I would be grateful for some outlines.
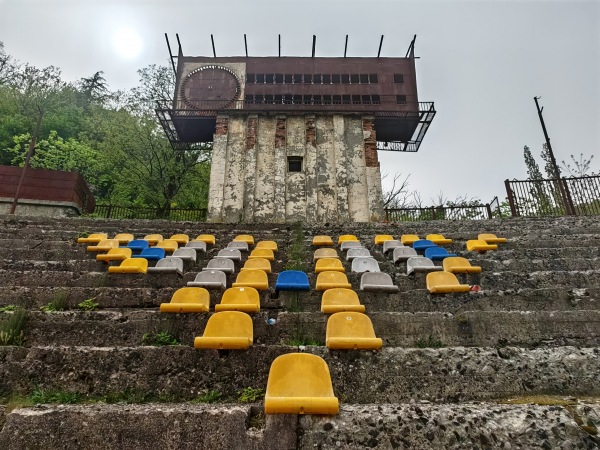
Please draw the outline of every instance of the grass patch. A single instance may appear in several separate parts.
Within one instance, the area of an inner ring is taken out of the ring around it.
[[[85,311],[94,311],[98,308],[99,304],[99,303],[94,302],[94,301],[96,297],[92,297],[81,302],[77,305],[78,308]]]
[[[430,335],[426,338],[420,338],[416,340],[414,346],[418,348],[442,348],[446,346],[439,340],[440,339],[435,338],[431,335]]]
[[[323,346],[324,344],[323,342],[313,339],[306,337],[297,337],[293,338],[290,338],[286,343],[286,345],[295,346]]]
[[[205,403],[210,404],[219,402],[222,399],[223,395],[219,392],[215,390],[208,390],[191,401],[191,403]]]
[[[294,225],[293,236],[293,243],[288,249],[287,255],[288,257],[288,261],[285,267],[286,270],[297,270],[306,272],[306,258],[304,252],[304,234],[302,224],[298,222]]]
[[[265,391],[264,389],[258,388],[247,387],[239,392],[238,401],[245,403],[253,403],[264,399]]]
[[[81,394],[75,392],[61,391],[52,391],[41,389],[36,389],[29,395],[29,401],[33,404],[55,403],[60,404],[72,404],[81,403],[84,398]]]
[[[89,231],[81,231],[77,236],[77,238],[85,238],[89,237],[90,233]]]
[[[179,345],[180,343],[177,339],[167,332],[165,331],[160,331],[156,333],[145,333],[142,337],[142,345],[153,346],[166,346]]]
[[[11,304],[8,305],[0,307],[0,312],[11,312],[17,310],[17,305]]]
[[[0,323],[0,346],[23,346],[25,339],[25,330],[27,319],[27,311],[22,308],[16,308],[15,310],[9,313],[7,318]]]
[[[69,309],[69,295],[68,291],[64,290],[60,290],[55,292],[53,296],[52,301],[46,305],[41,307],[40,310],[48,312],[63,311]]]

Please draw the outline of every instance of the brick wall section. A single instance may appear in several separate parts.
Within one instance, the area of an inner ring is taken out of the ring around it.
[[[250,150],[256,147],[257,131],[257,117],[252,117],[247,120],[246,141],[246,147],[245,145],[246,150]]]
[[[365,138],[364,144],[365,152],[365,161],[367,167],[379,167],[379,163],[378,158],[376,144],[376,133],[374,128],[373,119],[363,119],[363,131],[369,133],[369,136]]]
[[[314,147],[316,147],[316,134],[315,121],[314,117],[308,117],[306,120],[306,144],[308,144]]]
[[[216,122],[215,136],[223,136],[227,135],[228,129],[228,118],[226,117],[217,117]]]
[[[275,148],[282,148],[286,146],[286,118],[277,118],[275,134]]]

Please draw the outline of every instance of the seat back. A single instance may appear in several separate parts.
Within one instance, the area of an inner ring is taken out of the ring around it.
[[[171,303],[184,303],[205,304],[208,310],[210,302],[210,296],[209,291],[205,289],[200,287],[183,287],[176,290],[172,296]]]
[[[241,270],[261,270],[267,273],[271,273],[271,263],[269,260],[262,258],[255,258],[253,259],[248,259]]]
[[[185,248],[192,248],[196,249],[197,253],[199,251],[206,252],[207,248],[207,244],[205,242],[201,241],[189,241],[185,246]]]
[[[338,287],[349,288],[351,287],[348,281],[346,274],[341,272],[335,271],[325,271],[318,274],[317,278],[316,283],[317,290],[324,290]]]
[[[223,294],[220,302],[222,305],[227,304],[255,304],[259,305],[260,301],[259,292],[255,288],[249,287],[233,287],[226,290]]]
[[[216,241],[215,236],[210,234],[201,234],[197,236],[195,240],[198,241],[204,242],[207,244],[215,245]]]
[[[371,255],[368,249],[361,247],[359,248],[352,248],[348,249],[346,256],[346,260],[350,261],[358,257],[371,257]]]
[[[393,282],[392,278],[388,273],[382,272],[366,272],[362,274],[360,284],[360,291],[370,291],[391,293],[398,292],[399,288]]]
[[[370,318],[365,314],[357,312],[339,312],[331,315],[327,321],[326,339],[333,337],[350,337],[375,338],[375,332]]]
[[[402,242],[398,240],[389,240],[384,242],[383,243],[383,253],[386,254],[390,251],[391,251],[395,248],[400,247],[404,247],[404,244],[400,243]]]
[[[348,235],[343,235],[339,236],[338,240],[338,244],[339,246],[342,242],[349,241],[354,241],[359,242],[359,240],[355,235],[347,234]]]
[[[241,261],[241,253],[239,249],[227,249],[227,248],[219,251],[216,257],[217,258],[229,258],[229,259]]]
[[[216,258],[210,260],[207,265],[203,270],[217,270],[222,271],[228,273],[233,273],[235,270],[235,266],[233,260],[228,258]]]
[[[394,239],[392,235],[376,235],[374,239],[375,246],[376,245],[380,245],[387,241],[395,240]]]
[[[329,289],[324,292],[321,299],[321,311],[326,314],[329,313],[345,311],[352,311],[365,312],[365,307],[361,304],[357,293],[351,289],[343,288],[335,288],[333,289]]]
[[[307,274],[301,271],[293,270],[287,270],[280,273],[277,279],[275,289],[278,290],[310,290],[309,280]]]
[[[237,249],[241,251],[245,251],[247,252],[249,250],[248,245],[248,243],[243,241],[233,241],[229,243],[228,242],[227,248],[230,249]]]
[[[114,239],[118,240],[120,245],[121,244],[125,245],[130,241],[134,240],[134,235],[129,233],[120,233],[115,235]]]
[[[414,242],[420,239],[418,235],[412,234],[403,234],[400,239],[402,244],[411,246]]]
[[[417,251],[410,247],[398,247],[393,249],[393,259],[394,263],[398,262],[399,261],[405,261],[409,258],[414,256],[418,256]]]
[[[146,235],[143,239],[147,241],[151,246],[154,245],[163,240],[163,236],[160,234],[148,234],[150,235]]]
[[[363,248],[363,246],[360,242],[356,241],[346,241],[342,242],[340,247],[341,251],[346,251],[353,248]]]
[[[245,285],[259,289],[260,288],[256,286],[261,286],[268,285],[268,278],[266,273],[262,270],[257,270],[251,269],[249,270],[241,271],[237,276],[235,283],[237,287],[241,287]]]
[[[330,246],[334,245],[332,238],[329,236],[323,235],[313,236],[312,245],[315,246]]]
[[[147,248],[143,250],[139,256],[139,257],[157,261],[164,258],[165,256],[165,250],[162,248],[155,247],[151,248]]]
[[[244,234],[242,235],[238,235],[232,240],[235,241],[240,241],[245,242],[250,246],[254,245],[254,239],[252,235]]]
[[[178,249],[179,245],[176,240],[166,239],[168,240],[163,240],[158,242],[156,245],[157,248],[161,248],[165,250],[167,252],[173,252]]]
[[[333,258],[321,258],[316,261],[315,268],[315,273],[319,273],[325,271],[330,271],[328,270],[336,271],[345,272],[344,267],[339,259]]]
[[[189,236],[186,234],[173,234],[169,239],[169,240],[173,240],[177,242],[179,246],[180,245],[184,245],[188,243],[189,241]]]
[[[261,241],[256,244],[255,248],[258,249],[268,249],[274,251],[272,252],[276,252],[278,251],[278,247],[276,242],[274,241]]]
[[[420,256],[413,256],[408,259],[406,263],[406,269],[407,275],[411,275],[416,272],[427,272],[437,270],[441,270],[441,267],[435,265],[431,259],[426,257]]]
[[[150,245],[148,241],[144,239],[137,239],[139,240],[134,240],[130,241],[127,245],[127,247],[135,251],[142,251],[147,248],[149,248]]]
[[[266,259],[270,261],[274,261],[274,254],[272,250],[268,249],[254,249],[250,254],[249,258],[251,259],[258,258],[262,258]]]
[[[189,260],[195,262],[197,261],[197,254],[195,248],[190,248],[185,247],[177,249],[173,252],[172,256],[175,257],[180,258],[183,260]]]
[[[427,288],[431,293],[438,294],[457,292],[465,292],[469,291],[470,287],[469,285],[461,285],[455,275],[449,272],[442,271],[440,272],[431,272],[427,274],[426,281]]]
[[[379,264],[374,258],[370,257],[357,257],[352,260],[352,265],[351,270],[356,273],[371,272],[380,272]]]
[[[168,269],[172,268],[176,272],[183,273],[184,267],[183,261],[179,258],[175,257],[166,257],[159,260],[154,268],[163,268]]]
[[[320,248],[314,251],[314,261],[316,261],[321,258],[339,258],[337,251],[333,248]]]
[[[96,244],[103,240],[107,239],[108,235],[105,233],[92,233],[85,237],[78,238],[77,241],[79,243]]]
[[[198,273],[195,278],[194,283],[205,283],[208,285],[214,285],[218,284],[221,285],[226,286],[226,275],[224,272],[217,270],[211,270],[207,271],[203,271]]]

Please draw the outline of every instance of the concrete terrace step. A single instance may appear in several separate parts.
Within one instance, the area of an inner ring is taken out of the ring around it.
[[[600,346],[600,311],[544,311],[540,312],[470,311],[455,315],[444,313],[371,312],[367,313],[373,324],[377,336],[382,338],[386,347],[449,346],[519,346],[523,347],[572,345],[586,347]],[[106,310],[95,312],[68,311],[50,313],[32,312],[28,317],[26,346],[70,345],[103,347],[141,345],[145,333],[153,335],[159,331],[167,331],[184,345],[193,346],[194,338],[202,334],[210,314],[165,314],[155,310]],[[275,312],[263,311],[253,315],[254,345],[271,345],[290,344],[300,340],[324,345],[328,316],[314,312]],[[266,319],[275,319],[275,324],[268,324]]]
[[[533,404],[514,405],[490,403],[436,404],[423,403],[350,405],[342,402],[338,416],[322,416],[262,415],[263,405],[144,404],[43,405],[15,410],[7,414],[0,436],[0,446],[17,450],[29,448],[68,448],[145,450],[151,448],[203,449],[220,450],[236,449],[277,450],[295,449],[302,450],[346,448],[351,449],[373,448],[377,449],[408,448],[430,449],[459,448],[596,449],[600,444],[598,437],[591,435],[578,425],[600,415],[598,404],[580,402],[574,405],[540,406]]]

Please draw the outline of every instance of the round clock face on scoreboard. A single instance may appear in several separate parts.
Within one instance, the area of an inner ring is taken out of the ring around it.
[[[182,96],[187,106],[194,109],[222,109],[228,107],[239,97],[241,90],[240,82],[234,73],[229,69],[225,67],[214,65],[206,66],[193,70],[184,80],[181,88]]]

